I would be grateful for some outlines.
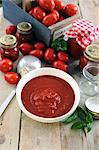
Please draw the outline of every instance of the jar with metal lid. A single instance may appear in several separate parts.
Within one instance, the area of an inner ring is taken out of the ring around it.
[[[0,50],[1,58],[7,58],[12,60],[13,61],[17,60],[19,56],[19,52],[17,46],[17,40],[15,36],[8,34],[7,35],[3,35],[0,39]]]
[[[88,59],[88,63],[98,63],[99,65],[99,45],[95,44],[90,44],[92,45],[89,45],[83,53],[86,58]]]
[[[18,45],[19,44],[26,42],[29,42],[30,44],[33,40],[32,26],[30,23],[26,22],[22,22],[18,24],[17,27],[16,37],[18,41]]]

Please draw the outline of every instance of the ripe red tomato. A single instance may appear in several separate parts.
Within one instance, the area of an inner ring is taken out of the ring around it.
[[[22,54],[26,55],[31,51],[32,51],[34,47],[33,46],[32,44],[28,43],[22,43],[21,46],[20,44],[18,48],[19,50]]]
[[[19,82],[20,78],[20,77],[17,73],[13,72],[7,72],[4,77],[7,82],[11,84],[17,84]]]
[[[36,49],[31,51],[30,50],[29,55],[31,55],[37,57],[41,59],[43,56],[43,51],[39,49]]]
[[[66,52],[60,51],[58,53],[58,59],[67,63],[69,62],[69,59],[68,54],[64,53]]]
[[[51,11],[55,8],[55,4],[53,0],[38,0],[39,4],[41,8],[47,11]]]
[[[55,62],[56,56],[55,50],[51,48],[47,48],[44,54],[44,58],[46,62],[51,63],[52,63],[54,60]]]
[[[13,67],[13,64],[11,60],[6,58],[5,58],[1,60],[0,61],[0,71],[4,72],[5,73],[11,71]]]
[[[52,9],[52,13],[56,14],[57,20],[59,20],[59,15],[58,11],[54,9],[53,11]]]
[[[67,72],[68,72],[68,65],[64,63],[64,62],[60,60],[57,60],[53,62],[53,67],[64,71]]]
[[[42,42],[37,42],[34,44],[34,48],[37,49],[44,50],[45,48],[45,44]]]
[[[41,9],[41,8],[37,6],[38,7],[35,7],[31,10],[30,10],[29,14],[33,16],[35,18],[40,21],[43,21],[41,20],[45,17],[46,13],[42,10],[44,9]]]
[[[79,62],[79,66],[81,70],[88,64],[88,60],[83,54],[80,58]]]
[[[55,9],[59,11],[63,10],[65,7],[62,1],[60,0],[54,0],[55,5]]]
[[[47,15],[43,18],[43,19],[42,23],[46,26],[50,26],[54,24],[58,21],[57,18],[56,14],[55,13],[51,13]]]
[[[10,25],[6,27],[6,34],[8,34],[15,35],[17,28],[15,25]]]
[[[76,4],[74,4],[70,3],[72,4],[67,4],[64,11],[67,17],[68,16],[69,17],[74,15],[78,12],[78,8]]]
[[[65,19],[66,18],[62,15],[60,15],[59,20],[59,22]]]

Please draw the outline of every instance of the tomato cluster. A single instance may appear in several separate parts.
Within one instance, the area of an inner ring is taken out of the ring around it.
[[[28,43],[23,43],[19,45],[18,45],[17,49],[24,55],[31,55],[37,57],[43,61],[47,62],[45,63],[47,64],[51,64],[49,65],[55,68],[60,69],[66,72],[68,72],[69,68],[68,65],[69,61],[69,57],[67,53],[66,52],[61,50],[61,49],[58,51],[55,50],[57,49],[50,47],[46,47],[46,45],[42,42],[38,41],[40,42],[35,42],[34,44]],[[20,75],[16,74],[18,73],[12,72],[13,66],[13,60],[9,58],[2,58],[2,60],[0,60],[0,71],[4,72],[5,73],[4,77],[7,82],[11,84],[17,84],[20,79]],[[10,34],[15,35],[16,31],[16,26],[12,25],[6,27],[6,34]],[[81,56],[79,63],[80,69],[83,69],[84,66],[87,65],[88,61],[84,56]],[[0,52],[1,54],[1,49]],[[13,56],[14,58],[14,55]]]
[[[55,68],[60,69],[66,72],[68,72],[68,65],[67,65],[69,61],[69,59],[68,54],[64,53],[66,52],[60,51],[57,53],[56,54],[56,50],[52,48],[49,47],[49,48],[46,47],[44,43],[40,42],[37,42],[33,45],[29,43],[22,43],[19,47],[20,52],[24,55],[29,55],[27,54],[37,57],[43,61],[43,60],[48,64],[49,64]]]
[[[18,52],[20,52],[24,55],[31,55],[37,57],[43,61],[43,60],[47,63],[45,64],[50,64],[52,67],[63,70],[63,71],[68,72],[68,65],[67,65],[69,61],[69,59],[68,54],[64,53],[66,52],[60,51],[56,53],[56,50],[50,47],[46,47],[46,45],[42,42],[37,42],[33,44],[29,43],[23,43],[17,46]],[[4,74],[5,73],[4,77],[7,82],[11,84],[17,84],[20,79],[20,75],[16,74],[18,73],[12,72],[13,66],[13,59],[7,58],[9,57],[4,57],[4,59],[3,57],[1,61],[0,59],[0,72],[1,70]],[[16,26],[12,25],[6,27],[6,34],[10,34],[15,35],[16,33]],[[9,52],[9,56],[12,55],[13,53],[13,51],[11,51],[11,54]],[[1,54],[1,49],[0,52]],[[14,58],[14,55],[13,56]]]
[[[10,59],[6,58],[3,58],[5,59],[0,60],[0,71],[4,72],[5,73],[4,77],[7,82],[11,84],[17,84],[18,83],[20,79],[20,75],[14,72],[11,72],[11,71],[13,68],[13,63]]]
[[[47,26],[47,27],[52,25],[58,22],[63,20],[68,17],[70,17],[74,15],[78,12],[78,8],[77,5],[71,3],[66,5],[66,7],[61,0],[37,0],[37,6],[32,8],[29,12],[29,14],[42,23],[46,26]]]

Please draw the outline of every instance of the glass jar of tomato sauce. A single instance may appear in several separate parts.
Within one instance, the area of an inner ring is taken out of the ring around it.
[[[19,52],[17,46],[17,40],[15,36],[8,34],[7,35],[3,35],[0,39],[0,50],[1,58],[8,58],[12,60],[13,61],[17,60],[19,56]]]
[[[82,19],[76,19],[78,20],[74,21],[70,30],[66,32],[64,39],[67,40],[68,44],[68,50],[75,59],[79,59],[81,55],[82,55],[88,45],[89,46],[94,41],[98,38],[99,32],[99,26],[94,26],[90,21]]]
[[[84,54],[80,57],[79,62],[79,66],[82,71],[83,69],[86,65],[94,65],[92,64],[97,65],[99,66],[99,45],[95,43],[92,44],[88,46],[87,47],[83,53]]]
[[[31,43],[33,39],[32,26],[30,23],[26,22],[22,22],[18,24],[17,27],[16,37],[18,41],[18,44],[25,43],[23,42],[27,42]]]
[[[68,41],[68,50],[75,59],[79,59],[81,55],[82,55],[84,50],[86,49],[84,48],[82,48],[77,42],[75,38],[69,38]]]

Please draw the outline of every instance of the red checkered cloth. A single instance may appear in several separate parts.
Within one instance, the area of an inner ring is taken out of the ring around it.
[[[72,27],[70,30],[66,32],[64,39],[67,40],[69,38],[76,38],[77,43],[83,48],[85,49],[88,45],[90,45],[93,41],[97,39],[99,35],[99,26],[94,26],[90,21],[82,19],[77,19],[77,20],[73,22]]]

